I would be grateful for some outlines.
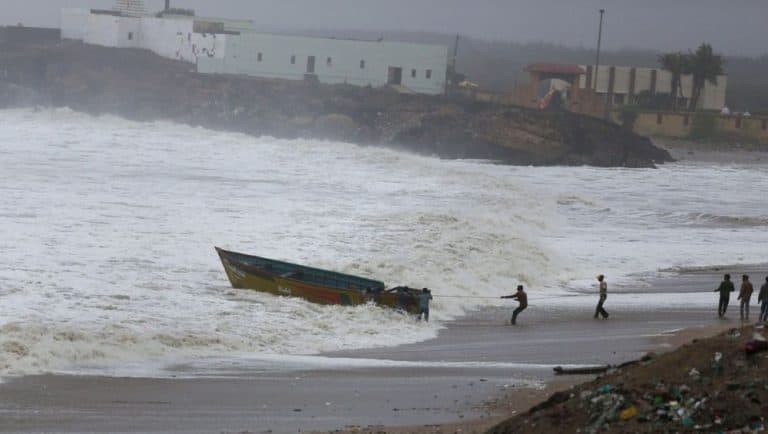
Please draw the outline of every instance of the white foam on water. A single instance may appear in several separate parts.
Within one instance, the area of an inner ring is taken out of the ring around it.
[[[284,140],[213,131],[165,122],[139,123],[108,116],[95,117],[64,110],[0,110],[0,376],[84,370],[86,366],[108,366],[110,374],[119,375],[121,366],[181,363],[226,355],[295,355],[414,342],[434,337],[443,322],[479,305],[500,303],[496,298],[522,283],[531,288],[531,298],[554,297],[552,302],[581,305],[583,297],[557,297],[592,287],[595,273],[607,273],[610,283],[633,283],[664,268],[768,262],[765,195],[768,184],[765,166],[668,165],[658,169],[537,168],[494,165],[476,161],[447,161],[380,148],[313,140]],[[317,306],[300,300],[231,289],[213,246],[381,279],[388,284],[434,288],[431,324],[417,323],[389,310],[372,307]],[[638,305],[661,303],[653,298],[628,296],[617,300]]]

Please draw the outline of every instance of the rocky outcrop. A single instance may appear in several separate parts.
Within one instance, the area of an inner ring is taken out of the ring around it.
[[[347,141],[364,144],[395,146],[446,158],[470,158],[489,159],[511,164],[540,165],[582,165],[648,167],[671,160],[669,154],[653,145],[649,140],[601,120],[564,112],[545,112],[423,95],[402,95],[390,90],[228,76],[206,76],[195,74],[191,65],[158,57],[146,51],[97,47],[71,42],[51,42],[47,44],[6,44],[0,48],[0,80],[6,82],[0,88],[0,106],[47,103],[92,113],[109,113],[142,120],[161,118],[210,128],[286,138],[307,137]],[[5,90],[10,87],[34,94],[35,98],[20,98]]]

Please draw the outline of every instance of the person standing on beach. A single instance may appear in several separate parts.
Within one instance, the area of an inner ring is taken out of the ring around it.
[[[422,320],[422,314],[424,319],[427,323],[429,320],[429,304],[432,299],[431,291],[427,288],[423,288],[421,293],[419,295],[419,320]]]
[[[594,317],[596,320],[600,314],[606,320],[609,316],[608,312],[604,309],[603,305],[607,297],[607,283],[605,280],[605,276],[601,274],[602,275],[596,276],[599,283],[599,301],[596,307]]]
[[[523,285],[517,285],[517,291],[515,294],[501,297],[499,298],[506,299],[517,299],[520,305],[514,310],[510,321],[512,325],[516,325],[516,319],[518,315],[528,307],[527,293],[524,290]]]
[[[739,295],[737,299],[740,300],[740,316],[742,321],[746,320],[747,322],[749,319],[749,311],[750,307],[749,305],[753,291],[753,287],[750,281],[748,275],[742,275],[742,283]]]
[[[768,275],[766,278],[766,283],[763,284],[758,295],[758,303],[761,303],[761,310],[759,318],[760,322],[768,322]]]
[[[718,308],[718,316],[722,318],[725,314],[729,303],[730,293],[735,291],[734,286],[730,279],[731,278],[730,274],[725,274],[723,282],[721,282],[720,286],[713,292],[719,292],[720,296]]]

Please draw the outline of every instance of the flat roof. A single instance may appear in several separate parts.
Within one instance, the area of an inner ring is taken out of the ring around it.
[[[524,70],[528,72],[533,72],[557,74],[578,75],[585,74],[585,70],[578,65],[574,64],[543,63],[536,63],[530,64]]]

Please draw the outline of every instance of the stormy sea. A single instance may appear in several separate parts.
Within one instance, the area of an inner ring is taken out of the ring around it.
[[[109,116],[96,117],[63,109],[19,109],[0,112],[0,377],[48,372],[162,376],[175,363],[205,364],[206,360],[261,354],[272,359],[331,351],[390,346],[432,339],[445,324],[473,309],[500,304],[498,298],[524,283],[533,302],[556,304],[580,303],[578,295],[594,291],[594,275],[604,273],[614,289],[646,287],[660,276],[687,270],[737,264],[768,263],[768,164],[680,162],[649,169],[574,167],[514,167],[486,161],[444,160],[377,147],[312,140],[285,140],[214,131],[166,122],[140,123]],[[379,279],[387,284],[431,288],[435,296],[430,324],[420,323],[392,311],[371,306],[355,307],[324,306],[231,288],[213,246]],[[690,305],[709,304],[714,283],[700,293],[663,302]],[[651,306],[659,301],[644,296],[621,301]]]

